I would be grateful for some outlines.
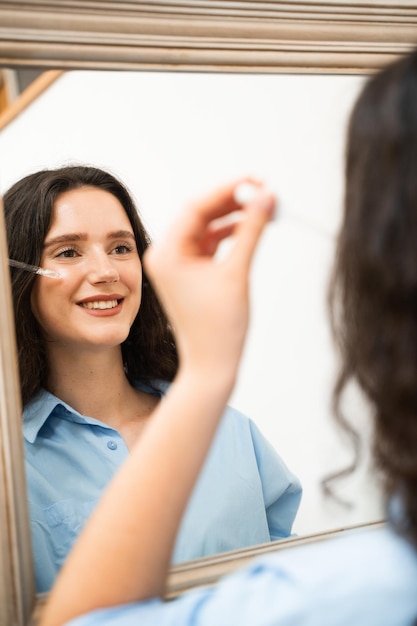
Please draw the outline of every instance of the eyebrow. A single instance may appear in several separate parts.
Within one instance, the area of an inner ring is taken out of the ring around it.
[[[86,241],[88,238],[87,234],[81,233],[67,233],[69,234],[64,234],[45,241],[44,244],[44,249],[58,244],[67,243],[71,243],[81,241]],[[107,234],[107,239],[111,240],[114,239],[129,239],[135,242],[135,238],[132,232],[124,230],[119,230]]]

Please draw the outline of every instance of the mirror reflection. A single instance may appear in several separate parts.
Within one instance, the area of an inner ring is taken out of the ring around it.
[[[290,473],[283,475],[291,491],[297,491],[297,476],[303,487],[303,497],[293,525],[291,515],[285,522],[285,533],[308,534],[380,518],[378,491],[364,458],[361,472],[341,487],[344,496],[355,505],[347,510],[321,497],[319,482],[324,475],[350,462],[350,451],[333,430],[330,415],[330,394],[335,362],[326,319],[325,293],[334,247],[333,235],[339,223],[342,195],[344,130],[350,107],[365,78],[354,76],[319,76],[86,72],[67,72],[0,134],[1,193],[23,176],[40,169],[84,162],[111,172],[128,186],[151,238],[158,239],[173,214],[204,189],[243,174],[257,175],[278,193],[280,213],[267,232],[257,258],[252,279],[254,302],[251,329],[239,380],[229,404],[251,418],[256,425],[250,426],[248,445],[250,453],[242,449],[242,471],[259,470],[263,458],[253,441],[258,427],[277,452]],[[195,500],[195,516],[185,528],[178,560],[201,556],[190,551],[191,537],[202,532],[202,520],[207,521],[209,541],[219,532],[218,512],[224,509],[218,490],[229,469],[240,471],[230,452],[233,442],[242,440],[229,433],[229,441],[216,458],[216,479]],[[246,517],[244,510],[268,511],[268,489],[277,473],[266,460],[256,508],[246,492],[235,491],[229,503],[238,515],[242,541],[257,543],[269,540],[268,535],[256,533],[256,522]],[[84,488],[70,463],[67,472],[57,472],[52,458],[45,460],[48,471],[55,476],[58,507],[49,509],[51,523],[70,517],[73,528],[79,511],[73,512],[62,493],[73,480],[75,493]],[[44,277],[36,283],[46,291],[37,300],[53,310],[53,281]],[[138,390],[149,408],[164,390],[146,387]],[[108,478],[96,449],[94,471],[104,486]],[[97,237],[104,224],[97,218],[88,233],[90,241]],[[353,416],[359,403],[353,390],[347,401]],[[67,552],[62,537],[55,542],[61,562]],[[82,516],[88,516],[95,498],[84,498]],[[73,364],[78,386],[84,383],[83,367]],[[127,453],[128,436],[112,443]],[[219,540],[216,550],[241,547]],[[55,205],[51,229],[61,229]],[[83,460],[88,456],[87,450],[78,452]],[[295,499],[291,507],[295,515],[298,503]],[[68,532],[60,522],[59,532]],[[71,449],[78,447],[76,435]]]
[[[48,591],[78,535],[114,474],[139,440],[171,384],[175,386],[178,362],[175,339],[141,263],[149,239],[127,190],[114,177],[98,167],[74,166],[36,172],[16,182],[3,196],[9,249],[22,397],[26,464],[37,587],[39,591]],[[184,517],[173,553],[174,563],[289,537],[302,493],[299,482],[249,419],[231,408],[226,411]],[[27,267],[16,267],[16,259]],[[174,494],[177,477],[172,476]],[[44,273],[38,276],[36,266]]]

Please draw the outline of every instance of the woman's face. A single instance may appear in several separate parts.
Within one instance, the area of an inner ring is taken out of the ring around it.
[[[55,204],[52,223],[45,239],[41,261],[41,267],[57,271],[61,276],[60,280],[41,276],[37,278],[31,296],[32,311],[42,330],[50,348],[60,346],[66,350],[77,349],[98,349],[120,345],[127,337],[141,303],[142,269],[131,224],[119,200],[110,193],[96,187],[83,187],[60,194]]]

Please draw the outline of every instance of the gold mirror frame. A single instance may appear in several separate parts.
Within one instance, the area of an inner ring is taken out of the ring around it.
[[[0,65],[10,68],[33,67],[48,69],[143,70],[235,72],[264,72],[357,74],[372,72],[417,44],[417,3],[413,0],[392,1],[354,0],[344,4],[337,0],[299,2],[198,0],[167,1],[53,0],[15,0],[0,3]],[[33,610],[37,607],[33,578],[21,431],[21,409],[16,360],[16,351],[3,216],[0,210],[0,589],[0,626],[26,626],[34,621]],[[278,547],[268,545],[179,566],[171,574],[171,594],[197,584],[203,584],[209,570],[212,584],[221,575],[239,565],[247,558]],[[304,537],[300,542],[317,539]]]

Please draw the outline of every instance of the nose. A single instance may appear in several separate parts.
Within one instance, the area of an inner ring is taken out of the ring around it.
[[[103,283],[109,283],[118,282],[120,278],[118,271],[108,254],[104,253],[96,253],[90,260],[88,274],[89,279],[92,284]]]

